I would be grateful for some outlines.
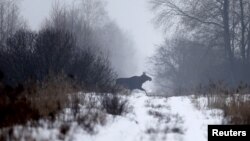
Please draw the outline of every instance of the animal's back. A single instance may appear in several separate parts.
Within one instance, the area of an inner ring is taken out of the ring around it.
[[[116,80],[116,84],[123,87],[128,88],[129,88],[129,82],[127,81],[130,81],[126,78],[119,78]]]
[[[126,82],[126,78],[119,78],[117,79],[116,80],[116,84],[119,85],[124,85]]]
[[[116,84],[122,86],[131,90],[136,89],[138,87],[137,84],[137,77],[135,76],[128,78],[119,78],[116,80]]]

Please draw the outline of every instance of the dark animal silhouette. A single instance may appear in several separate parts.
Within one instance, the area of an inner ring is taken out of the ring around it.
[[[135,76],[128,78],[118,78],[116,81],[116,85],[121,86],[130,90],[138,89],[143,91],[147,94],[146,90],[142,88],[142,84],[147,81],[151,81],[152,79],[151,77],[147,76],[145,72],[140,76]]]

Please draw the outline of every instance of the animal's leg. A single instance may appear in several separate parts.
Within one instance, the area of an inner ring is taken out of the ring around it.
[[[148,96],[148,95],[145,89],[141,88],[139,89],[143,91],[144,91],[147,96]]]

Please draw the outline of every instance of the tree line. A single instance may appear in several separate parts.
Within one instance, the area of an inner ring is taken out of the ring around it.
[[[132,41],[127,36],[109,17],[105,9],[105,3],[99,0],[75,0],[72,5],[67,5],[59,1],[54,2],[50,16],[45,19],[40,28],[36,31],[30,29],[27,23],[20,14],[19,5],[20,3],[16,0],[8,0],[10,1],[0,0],[0,69],[4,75],[4,83],[14,87],[29,80],[42,81],[50,74],[56,75],[62,73],[66,74],[79,83],[87,88],[107,90],[114,84],[114,80],[118,74],[123,74],[124,69],[120,68],[122,64],[127,65],[130,58],[125,54],[130,54],[133,49]],[[118,58],[122,55],[126,57],[122,59]],[[119,64],[116,60],[120,60]]]
[[[250,75],[250,0],[208,0],[191,0],[187,1],[181,0],[151,0],[152,8],[156,15],[154,20],[155,20],[156,25],[160,26],[167,32],[172,32],[172,37],[166,39],[164,43],[159,47],[153,58],[153,62],[159,82],[158,81],[160,87],[168,87],[177,92],[200,88],[205,91],[211,84],[218,83],[223,83],[228,87],[234,89],[241,85],[249,85],[250,81],[249,77]]]

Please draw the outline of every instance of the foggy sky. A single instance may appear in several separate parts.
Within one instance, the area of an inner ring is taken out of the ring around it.
[[[121,28],[123,30],[127,33],[132,36],[135,45],[139,60],[138,69],[133,75],[140,75],[143,71],[147,71],[147,58],[151,56],[156,48],[155,45],[162,43],[162,36],[159,30],[155,29],[152,23],[152,15],[149,9],[149,4],[146,2],[149,0],[107,0],[107,10],[112,20],[114,20]],[[28,22],[28,24],[32,29],[37,30],[40,26],[45,18],[49,16],[50,11],[53,0],[22,0],[21,7],[21,12],[23,16]],[[73,0],[62,0],[69,2]]]

